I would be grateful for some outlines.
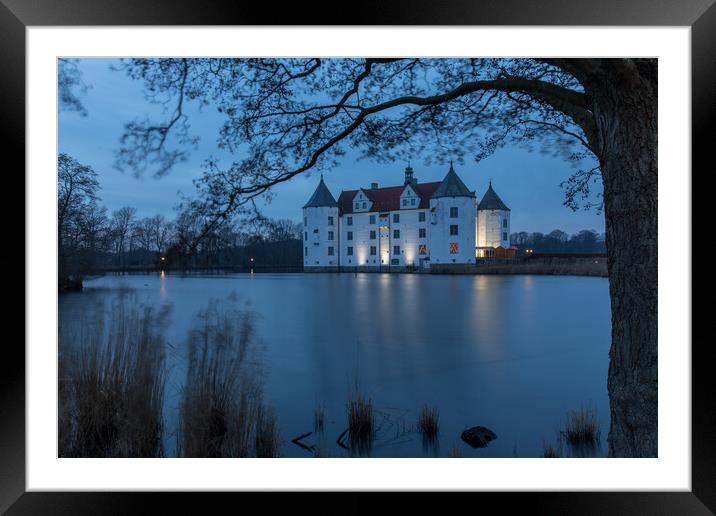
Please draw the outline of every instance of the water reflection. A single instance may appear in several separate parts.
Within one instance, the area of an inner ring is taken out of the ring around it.
[[[266,381],[265,398],[275,406],[284,442],[313,429],[315,406],[320,403],[326,413],[323,434],[316,437],[321,456],[345,457],[368,453],[373,457],[447,456],[464,428],[484,424],[501,437],[480,451],[464,450],[468,456],[511,457],[516,444],[521,456],[543,456],[543,440],[558,431],[565,414],[585,402],[593,403],[599,414],[609,414],[606,384],[610,335],[609,285],[605,278],[500,276],[448,276],[413,274],[274,274],[178,275],[171,274],[111,276],[86,281],[86,293],[63,295],[60,299],[60,325],[75,325],[83,309],[99,297],[111,302],[124,282],[148,302],[173,304],[167,339],[177,350],[170,352],[168,386],[180,390],[185,377],[186,338],[193,315],[211,299],[235,299],[240,305],[249,302],[257,316],[255,332],[263,344]],[[345,441],[346,450],[335,442],[346,427],[346,403],[357,375],[362,389],[375,403],[376,411],[390,416],[379,420],[379,430],[370,445]],[[440,433],[434,442],[425,442],[414,427],[421,406],[429,401],[440,409]],[[306,451],[289,444],[282,449],[283,456],[305,456]],[[167,431],[174,436],[176,422],[167,417]],[[599,422],[604,436],[608,429],[608,417]],[[592,453],[588,449],[571,451],[565,447],[564,453]],[[606,446],[598,446],[594,454],[604,456]],[[179,398],[167,400],[168,406],[179,406]],[[152,283],[160,279],[159,297]]]
[[[163,301],[168,299],[166,288],[166,275],[164,270],[162,270],[160,274],[161,283],[160,290],[160,297]]]

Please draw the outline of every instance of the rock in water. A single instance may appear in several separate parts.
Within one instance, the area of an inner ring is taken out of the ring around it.
[[[489,442],[497,438],[497,436],[494,432],[487,428],[482,426],[477,426],[464,430],[461,435],[461,439],[474,448],[479,448],[486,447]]]

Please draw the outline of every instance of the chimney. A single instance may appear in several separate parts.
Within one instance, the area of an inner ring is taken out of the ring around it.
[[[376,182],[372,182],[371,185],[371,189],[378,189],[378,183]]]

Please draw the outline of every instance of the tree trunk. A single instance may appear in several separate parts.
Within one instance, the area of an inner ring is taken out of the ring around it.
[[[612,338],[608,379],[611,419],[608,443],[610,457],[654,457],[658,456],[657,435],[657,355],[657,65],[656,60],[608,60],[605,71],[598,84],[590,88],[594,109],[603,178],[612,322]]]

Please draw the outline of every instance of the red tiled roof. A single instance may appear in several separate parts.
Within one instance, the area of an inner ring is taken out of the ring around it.
[[[373,189],[362,189],[365,194],[373,203],[370,212],[377,212],[396,211],[400,210],[400,196],[405,188],[405,184],[400,186],[388,187]],[[421,200],[417,209],[425,209],[429,207],[429,200],[432,194],[435,192],[442,182],[438,181],[436,182],[422,183],[411,185],[418,195]],[[353,199],[359,190],[351,190],[347,191],[342,191],[338,199],[341,215],[348,213],[353,213]]]

